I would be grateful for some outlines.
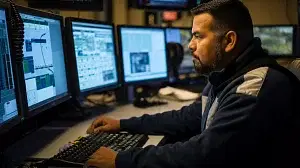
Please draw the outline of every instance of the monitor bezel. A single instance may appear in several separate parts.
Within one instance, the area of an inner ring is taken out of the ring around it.
[[[122,82],[125,86],[134,85],[145,85],[150,84],[154,82],[168,82],[169,80],[170,66],[169,68],[170,62],[168,55],[166,39],[166,32],[165,27],[146,26],[122,25],[118,25],[117,27],[118,37],[118,41],[120,60],[119,58],[121,69],[122,67],[122,71],[121,76],[122,74],[121,80],[122,78]],[[123,49],[122,44],[121,29],[123,28],[132,28],[151,29],[159,29],[163,31],[165,37],[164,41],[165,45],[166,63],[167,72],[165,73],[167,74],[166,77],[161,78],[149,79],[136,81],[132,81],[126,82],[125,79],[125,75],[123,61]]]
[[[116,38],[115,31],[115,27],[113,23],[106,22],[95,20],[86,19],[70,17],[65,18],[66,34],[66,36],[68,42],[67,46],[68,45],[67,49],[69,62],[69,71],[70,69],[72,79],[71,79],[73,86],[72,91],[73,89],[73,96],[76,97],[86,96],[93,93],[108,91],[116,89],[120,87],[121,87],[122,82],[121,84],[120,67],[119,56],[117,52]],[[116,63],[117,73],[117,82],[115,83],[103,86],[99,86],[83,90],[80,90],[78,75],[77,62],[76,58],[74,41],[73,36],[73,31],[72,24],[74,22],[79,22],[83,23],[94,24],[112,26],[113,36],[114,50],[116,58],[115,63]]]
[[[253,30],[256,27],[266,28],[279,27],[292,27],[293,29],[293,40],[292,45],[293,49],[292,54],[268,54],[271,56],[275,58],[297,58],[300,56],[297,56],[296,41],[298,40],[296,39],[297,33],[297,25],[293,24],[274,24],[270,25],[260,24],[255,24],[257,25],[253,25]],[[255,34],[254,37],[256,37]]]
[[[5,11],[6,17],[7,29],[9,45],[10,56],[11,62],[11,66],[13,77],[14,83],[15,97],[17,104],[18,115],[0,124],[0,135],[2,135],[8,133],[10,129],[11,129],[19,124],[21,124],[22,121],[24,116],[24,108],[22,108],[22,105],[24,105],[21,99],[21,94],[18,90],[20,83],[18,83],[17,76],[16,58],[13,54],[12,46],[13,46],[11,34],[11,24],[10,20],[11,16],[11,10],[8,3],[4,2],[0,2],[0,9],[4,9]],[[1,143],[0,145],[1,147]]]
[[[62,103],[67,101],[72,98],[71,96],[69,84],[68,75],[69,74],[67,64],[68,60],[67,60],[65,43],[64,32],[64,25],[63,18],[62,16],[47,12],[35,9],[22,6],[17,6],[19,13],[22,13],[30,15],[35,15],[35,16],[47,18],[57,20],[60,22],[61,26],[61,31],[63,50],[65,64],[65,68],[67,85],[67,92],[64,93],[49,99],[45,100],[34,105],[33,106],[35,107],[29,107],[28,104],[28,100],[27,103],[28,113],[25,114],[25,118],[31,117],[43,112],[47,110],[57,106]],[[24,84],[26,87],[25,81],[24,79]],[[24,76],[24,72],[22,68],[22,70]]]

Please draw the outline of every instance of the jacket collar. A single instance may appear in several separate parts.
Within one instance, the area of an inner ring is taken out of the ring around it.
[[[267,53],[263,50],[261,46],[261,42],[259,38],[254,38],[250,43],[248,47],[237,57],[224,69],[220,71],[211,73],[208,78],[209,82],[215,87],[219,86],[223,83],[228,83],[225,81],[227,81],[237,73],[245,68],[252,62],[256,59],[263,58],[267,57]]]

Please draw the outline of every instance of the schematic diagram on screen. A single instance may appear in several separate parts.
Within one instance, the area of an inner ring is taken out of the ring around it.
[[[23,18],[24,22],[25,34],[24,40],[25,39],[23,50],[24,50],[24,54],[23,67],[25,77],[26,85],[27,96],[29,105],[45,100],[55,95],[55,90],[54,71],[52,51],[51,44],[51,39],[50,32],[49,23],[40,19],[30,18]]]

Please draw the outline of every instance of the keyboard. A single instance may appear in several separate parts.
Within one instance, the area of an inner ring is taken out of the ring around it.
[[[75,141],[73,145],[62,151],[57,154],[49,159],[44,161],[44,164],[48,167],[83,167],[85,163],[92,154],[101,147],[107,147],[117,152],[124,151],[133,148],[138,147],[142,147],[146,143],[148,139],[148,135],[136,134],[120,133],[116,134],[106,133],[96,133],[90,135],[86,137],[82,137]]]

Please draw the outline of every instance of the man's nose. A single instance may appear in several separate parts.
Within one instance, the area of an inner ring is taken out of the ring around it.
[[[188,47],[190,50],[192,54],[195,50],[196,45],[195,45],[193,41],[191,40]]]

